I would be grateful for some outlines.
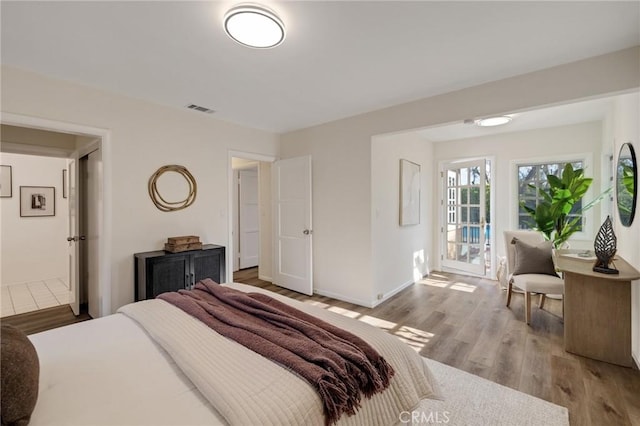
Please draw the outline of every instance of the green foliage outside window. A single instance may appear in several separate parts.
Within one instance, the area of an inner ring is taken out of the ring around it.
[[[528,184],[531,190],[536,192],[540,198],[535,207],[528,205],[525,199],[520,201],[520,206],[530,217],[533,223],[533,228],[543,233],[547,239],[553,241],[555,248],[562,246],[572,234],[582,229],[582,214],[600,201],[610,191],[606,191],[594,200],[586,205],[582,206],[582,199],[592,183],[593,179],[584,176],[584,170],[580,168],[574,169],[573,164],[567,163],[564,168],[560,177],[550,173],[546,173],[547,186],[543,188]]]

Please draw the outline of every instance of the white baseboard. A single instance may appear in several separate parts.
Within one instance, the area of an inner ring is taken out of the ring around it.
[[[340,294],[322,290],[314,289],[314,294],[318,295],[332,298],[338,300],[355,304],[361,306],[369,308],[375,307],[371,301],[365,301],[344,296]]]
[[[373,306],[371,307],[375,307],[389,299],[403,290],[414,284],[414,281],[407,281],[395,289],[391,291],[384,294],[382,298],[373,302]]]
[[[369,308],[373,308],[377,306],[413,284],[413,281],[407,281],[395,289],[389,292],[385,293],[381,299],[373,301],[366,301],[349,297],[344,296],[340,294],[335,293],[328,291],[314,289],[314,294],[318,294],[318,295],[332,298],[338,300],[355,304],[361,306]]]

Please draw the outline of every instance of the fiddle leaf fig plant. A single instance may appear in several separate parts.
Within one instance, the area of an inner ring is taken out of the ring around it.
[[[530,184],[529,186],[537,191],[541,198],[535,209],[525,205],[524,201],[520,202],[521,207],[532,217],[535,223],[535,229],[543,233],[545,238],[552,241],[555,248],[561,247],[569,238],[573,234],[581,229],[582,213],[597,204],[604,196],[606,192],[602,194],[596,199],[580,208],[574,209],[576,205],[584,196],[592,183],[593,179],[585,177],[583,168],[574,169],[569,162],[564,168],[560,177],[547,173],[548,188],[538,188]]]

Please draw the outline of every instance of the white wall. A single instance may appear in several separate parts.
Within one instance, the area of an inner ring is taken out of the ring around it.
[[[437,162],[447,160],[482,157],[492,157],[495,180],[492,184],[495,202],[494,213],[495,223],[491,223],[495,237],[498,256],[505,256],[503,231],[517,228],[517,171],[515,167],[518,163],[538,160],[579,159],[585,156],[591,160],[585,171],[586,176],[595,178],[590,191],[585,195],[585,200],[590,201],[600,192],[600,176],[602,144],[602,122],[590,122],[581,124],[519,132],[505,133],[483,137],[451,141],[438,142],[434,144],[434,156]],[[599,205],[588,211],[584,236],[574,237],[570,240],[571,248],[592,248],[594,236],[600,224]],[[437,253],[439,242],[435,237],[433,248]],[[433,205],[439,204],[439,198],[433,198]],[[439,257],[437,267],[440,267]]]
[[[617,163],[618,154],[623,143],[628,142],[632,143],[636,153],[637,159],[640,159],[640,95],[637,93],[619,97],[614,104],[612,119],[612,136],[614,159]],[[630,227],[623,226],[620,222],[616,207],[613,217],[614,229],[617,237],[618,253],[638,270],[640,270],[640,204],[637,204],[635,218]],[[640,365],[640,280],[635,280],[632,284],[632,352],[637,364]]]
[[[355,120],[346,120],[282,136],[282,158],[290,158],[305,155],[312,155],[312,188],[313,252],[313,286],[316,293],[369,307],[376,296],[373,287],[371,228],[371,135],[362,131],[367,128]]]
[[[372,142],[371,153],[372,246],[373,278],[373,289],[376,300],[371,303],[377,303],[388,298],[401,289],[417,281],[429,272],[435,252],[431,248],[433,221],[435,214],[433,200],[434,164],[432,144],[421,139],[417,134],[411,133],[375,137]],[[400,159],[408,160],[421,165],[420,224],[411,226],[399,226]]]
[[[1,245],[1,286],[23,282],[30,282],[56,278],[60,278],[68,283],[68,244],[66,240],[68,233],[68,199],[62,198],[62,171],[67,165],[67,159],[3,153],[0,156],[0,164],[12,166],[12,176],[13,192],[11,198],[0,198],[2,238]],[[37,217],[20,217],[20,186],[53,186],[55,190],[55,216]]]
[[[473,117],[516,112],[634,89],[640,86],[640,74],[637,67],[640,60],[640,46],[630,49],[436,96],[289,133],[282,135],[281,158],[288,158],[303,155],[311,155],[313,160],[314,282],[314,288],[318,292],[365,305],[375,298],[372,231],[371,164],[371,142],[372,136],[448,123]]]
[[[234,150],[274,156],[278,153],[278,136],[273,134],[221,121],[211,116],[181,109],[160,106],[134,99],[8,67],[2,67],[1,83],[3,88],[1,98],[2,111],[110,130],[109,146],[104,161],[106,175],[110,176],[105,189],[112,196],[106,221],[111,220],[111,266],[111,311],[134,300],[133,275],[133,253],[160,249],[167,237],[181,235],[199,235],[203,242],[228,246],[229,222],[227,215],[229,195],[228,152]],[[147,191],[148,178],[160,167],[169,164],[182,164],[193,174],[198,184],[197,198],[191,207],[175,212],[165,213],[158,210],[150,201]]]

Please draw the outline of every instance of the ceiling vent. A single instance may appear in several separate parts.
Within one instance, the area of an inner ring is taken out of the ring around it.
[[[211,114],[215,113],[215,110],[211,109],[201,106],[193,104],[192,104],[185,106],[189,109],[197,111],[202,112],[209,114]]]

